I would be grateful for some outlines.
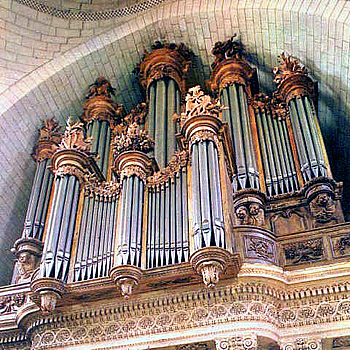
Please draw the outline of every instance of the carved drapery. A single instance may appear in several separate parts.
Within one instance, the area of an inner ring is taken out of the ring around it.
[[[222,112],[223,122],[227,122],[229,126],[231,139],[233,143],[235,161],[237,170],[233,177],[233,185],[235,190],[247,188],[255,188],[259,189],[259,173],[256,156],[254,141],[254,137],[247,102],[247,95],[251,98],[253,93],[257,90],[257,85],[256,70],[251,68],[244,59],[241,43],[232,38],[223,43],[218,41],[212,51],[216,58],[212,66],[213,71],[209,85],[213,91],[219,91],[221,104],[229,108]]]

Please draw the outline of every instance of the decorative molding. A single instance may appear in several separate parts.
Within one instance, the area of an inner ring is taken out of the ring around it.
[[[35,147],[32,154],[31,154],[33,158],[36,162],[40,162],[46,159],[50,159],[60,143],[62,138],[62,135],[60,131],[61,128],[55,118],[51,118],[43,121],[44,126],[39,130],[39,138]]]
[[[154,81],[168,77],[176,81],[181,92],[184,94],[186,90],[186,78],[191,62],[193,54],[183,43],[178,45],[173,43],[164,43],[157,41],[152,45],[152,49],[151,53],[146,52],[139,66],[135,68],[134,72],[138,74],[141,85],[147,91],[151,83]]]
[[[168,163],[168,166],[155,173],[147,178],[147,182],[148,186],[158,186],[166,182],[170,179],[171,182],[174,182],[174,178],[179,174],[179,172],[187,166],[188,158],[188,151],[179,151],[174,153],[174,154]]]
[[[120,9],[104,11],[96,11],[92,12],[70,9],[61,9],[51,6],[46,5],[45,3],[37,0],[14,0],[19,3],[27,6],[37,11],[49,14],[50,15],[68,20],[69,19],[81,21],[98,21],[116,18],[121,18],[130,15],[140,13],[151,8],[160,4],[165,0],[147,0],[136,4],[132,6],[120,8]]]

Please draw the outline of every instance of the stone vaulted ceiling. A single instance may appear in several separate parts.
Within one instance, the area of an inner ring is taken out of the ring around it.
[[[78,116],[82,113],[82,106],[87,88],[98,75],[105,75],[117,90],[116,100],[129,109],[142,99],[138,84],[132,72],[144,53],[156,39],[178,43],[183,42],[196,53],[190,84],[200,83],[204,85],[210,74],[210,65],[213,60],[210,51],[216,41],[222,41],[237,33],[245,46],[248,61],[258,69],[261,89],[270,93],[273,88],[272,68],[277,64],[277,56],[283,51],[297,57],[309,70],[311,75],[319,84],[319,117],[335,179],[345,183],[346,197],[349,198],[350,170],[350,75],[349,71],[350,19],[350,1],[320,0],[259,0],[254,1],[206,0],[152,0],[143,2],[129,1],[51,1],[45,4],[33,1],[0,0],[0,136],[0,283],[4,284],[9,282],[13,264],[10,249],[15,239],[20,236],[34,172],[34,163],[30,156],[42,119],[54,116],[63,124],[69,115]],[[348,212],[348,201],[345,201],[345,211]],[[102,7],[108,11],[98,13]]]

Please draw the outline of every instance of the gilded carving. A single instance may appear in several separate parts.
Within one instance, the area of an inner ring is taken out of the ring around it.
[[[170,179],[174,183],[174,177],[177,176],[182,168],[186,167],[188,160],[188,151],[179,151],[174,153],[174,154],[168,163],[168,166],[155,173],[147,178],[147,182],[149,186],[157,186],[168,181]]]
[[[308,72],[306,68],[301,66],[296,58],[293,58],[282,53],[279,57],[280,65],[274,68],[273,73],[274,71],[275,77],[274,82],[277,84],[278,92],[277,92],[281,97],[287,103],[292,99],[307,95],[311,97],[315,97],[315,86],[311,79],[307,75]]]
[[[212,50],[212,53],[215,57],[215,61],[214,61],[211,66],[213,70],[220,62],[221,62],[229,58],[233,58],[242,59],[243,55],[243,47],[241,42],[235,39],[237,36],[237,34],[234,34],[231,38],[224,42],[219,41],[215,43],[215,44]]]
[[[280,63],[280,65],[274,68],[273,72],[275,75],[274,81],[277,85],[278,86],[284,81],[291,76],[298,74],[303,75],[307,75],[308,72],[306,68],[301,66],[300,65],[297,59],[292,57],[291,55],[287,56],[283,53],[279,56],[278,56]]]
[[[181,113],[180,119],[181,125],[188,119],[195,116],[205,115],[209,115],[217,117],[219,116],[224,107],[220,105],[220,100],[213,101],[209,95],[205,95],[200,86],[198,85],[189,89],[185,99],[186,99],[185,112]]]
[[[127,151],[136,150],[142,152],[147,153],[153,150],[154,145],[154,141],[150,139],[146,131],[141,129],[139,125],[135,122],[134,122],[128,126],[126,130],[116,135],[112,142],[112,146],[115,156]]]
[[[289,117],[290,114],[289,109],[286,103],[280,96],[277,92],[274,92],[272,98],[271,98],[263,93],[259,93],[254,95],[252,99],[248,99],[250,104],[255,110],[260,110],[266,112],[271,113],[273,117],[279,120],[284,120]]]
[[[219,146],[219,140],[217,135],[211,131],[209,130],[200,130],[198,131],[192,135],[189,141],[189,147],[190,149],[192,145],[199,142],[208,141],[212,141],[215,145],[218,150]]]
[[[84,186],[85,194],[87,195],[108,199],[114,199],[119,196],[121,189],[121,183],[119,182],[104,182],[100,183],[95,181],[89,181],[91,182],[86,182]]]
[[[115,95],[115,88],[112,87],[110,83],[105,77],[101,76],[99,76],[96,80],[95,82],[90,85],[89,86],[89,91],[86,97],[88,99],[99,96],[104,96],[110,98]]]
[[[35,161],[40,162],[46,159],[50,159],[61,141],[62,136],[60,130],[61,129],[58,122],[53,118],[51,118],[43,121],[44,125],[39,131],[39,138],[37,143],[33,151],[32,156]]]
[[[85,133],[85,129],[83,123],[78,122],[73,125],[71,118],[69,118],[65,132],[59,147],[60,150],[75,150],[83,152],[90,153],[92,138],[87,138]]]
[[[298,264],[308,262],[312,262],[320,260],[324,257],[324,251],[322,239],[311,239],[306,241],[286,244],[282,245],[285,255],[287,264]]]
[[[170,44],[157,41],[152,46],[152,52],[150,53],[146,52],[139,66],[135,68],[134,72],[138,73],[141,85],[142,85],[146,91],[152,82],[166,77],[171,78],[176,81],[181,92],[185,94],[186,84],[185,80],[192,60],[192,52],[182,43],[178,45],[171,43]]]
[[[314,199],[312,199],[309,205],[311,213],[316,222],[321,223],[327,223],[331,221],[338,222],[335,216],[336,212],[336,207],[334,202],[329,192],[318,193]]]

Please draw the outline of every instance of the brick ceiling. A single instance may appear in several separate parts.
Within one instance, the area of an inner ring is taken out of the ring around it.
[[[261,91],[271,92],[273,88],[271,69],[277,64],[277,57],[282,51],[294,55],[309,69],[311,75],[319,84],[319,117],[335,179],[345,182],[347,194],[350,181],[350,87],[349,60],[350,26],[350,1],[304,0],[268,0],[252,1],[208,0],[164,1],[157,5],[157,1],[150,2],[149,9],[133,15],[120,16],[103,21],[80,21],[72,18],[64,19],[34,10],[13,0],[0,0],[0,92],[0,284],[8,284],[13,264],[10,249],[15,239],[20,236],[34,172],[34,164],[30,156],[42,120],[55,115],[62,125],[69,115],[78,116],[82,113],[82,105],[87,88],[99,74],[106,76],[117,90],[116,100],[130,110],[142,98],[132,70],[155,39],[178,43],[183,42],[196,54],[190,84],[201,83],[203,87],[210,74],[210,63],[214,60],[209,51],[216,41],[225,40],[237,32],[245,47],[248,61],[258,69]]]

